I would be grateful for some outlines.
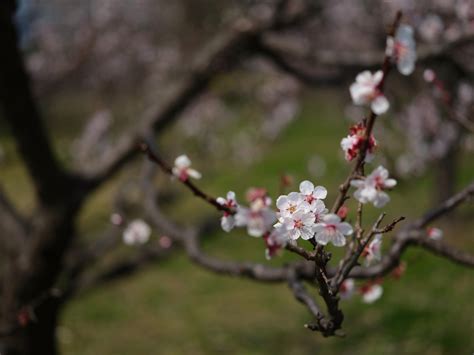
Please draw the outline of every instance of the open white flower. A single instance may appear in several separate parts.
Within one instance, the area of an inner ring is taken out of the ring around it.
[[[342,300],[343,299],[347,299],[351,298],[354,293],[355,289],[355,284],[354,279],[350,278],[348,278],[343,281],[340,286],[339,290],[339,294]]]
[[[172,173],[182,181],[185,181],[190,177],[197,179],[201,179],[201,174],[197,171],[196,170],[191,168],[191,160],[186,156],[188,155],[179,155],[175,160],[174,166],[172,169]]]
[[[383,78],[383,72],[380,70],[372,74],[369,70],[361,72],[357,75],[356,80],[350,87],[350,94],[355,105],[369,105],[374,113],[378,115],[385,113],[388,109],[390,105],[387,99],[379,88],[379,86]]]
[[[353,232],[353,228],[349,223],[345,222],[341,222],[340,217],[335,214],[327,214],[322,218],[322,222],[316,224],[314,228],[314,232],[316,233],[315,238],[318,243],[325,245],[329,242],[331,242],[336,246],[343,246],[346,244],[346,240],[345,236],[351,235]]]
[[[136,219],[129,223],[123,233],[123,240],[125,244],[130,245],[143,244],[148,241],[151,234],[151,228],[147,223],[140,219]]]
[[[381,297],[383,293],[383,289],[381,285],[377,284],[366,284],[368,285],[364,285],[361,289],[362,296],[362,300],[363,302],[368,304],[373,303]]]
[[[235,194],[233,191],[229,191],[226,196],[226,198],[220,197],[217,198],[216,201],[223,206],[224,206],[230,209],[234,209],[238,207],[238,205],[236,201]],[[226,211],[224,211],[224,213],[221,219],[221,226],[224,231],[228,232],[233,229],[235,224],[235,220],[234,216],[230,213]]]
[[[369,266],[373,264],[373,263],[381,260],[381,252],[382,238],[382,234],[376,234],[369,244],[368,244],[364,250],[362,255],[365,257],[365,266]]]
[[[299,187],[300,191],[307,203],[311,205],[315,204],[318,200],[325,199],[327,195],[327,191],[325,187],[319,186],[315,187],[313,183],[307,180],[305,180],[300,183]]]
[[[416,44],[413,35],[413,27],[404,24],[399,26],[394,37],[388,37],[387,40],[386,55],[390,56],[395,62],[399,71],[404,75],[410,75],[414,71],[416,58]]]
[[[305,210],[305,211],[309,210],[310,206],[305,200],[305,197],[301,194],[296,192],[292,192],[287,195],[283,195],[279,197],[276,202],[276,205],[279,210],[279,216],[283,218],[291,217],[291,215],[300,210]]]
[[[279,223],[274,226],[279,228],[280,224],[284,226],[288,232],[288,235],[291,240],[296,240],[300,238],[307,240],[312,238],[314,234],[314,227],[315,217],[312,213],[299,210],[294,213],[289,217],[281,218]]]
[[[357,188],[354,194],[354,196],[359,202],[364,203],[372,202],[375,207],[380,208],[387,204],[390,200],[390,197],[382,190],[392,188],[397,184],[396,180],[388,178],[389,174],[387,169],[382,166],[380,166],[364,179],[351,180],[351,185]]]

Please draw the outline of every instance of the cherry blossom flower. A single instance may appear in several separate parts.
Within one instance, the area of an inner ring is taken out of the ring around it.
[[[365,125],[362,123],[358,123],[350,128],[349,135],[341,140],[341,148],[343,149],[346,161],[351,161],[358,156],[360,150],[363,146],[365,141],[366,129]],[[366,154],[365,161],[368,162],[372,161],[377,143],[373,135],[371,135],[368,142],[367,150]]]
[[[380,166],[364,179],[351,180],[351,185],[357,188],[353,196],[360,202],[363,203],[371,202],[375,207],[380,208],[390,201],[390,197],[382,190],[394,187],[397,183],[395,179],[388,178],[389,174],[387,169],[382,166]]]
[[[294,213],[300,210],[309,211],[311,205],[305,200],[305,196],[296,192],[292,192],[286,195],[279,196],[276,202],[276,205],[279,210],[279,216],[283,218],[291,217]]]
[[[442,230],[438,228],[434,227],[429,227],[427,230],[427,234],[430,239],[437,240],[441,240],[444,234]]]
[[[323,201],[319,200],[316,200],[310,207],[310,211],[315,217],[315,223],[317,223],[321,222],[323,218],[328,212],[328,210],[325,205]]]
[[[362,254],[363,257],[365,257],[365,266],[369,266],[373,264],[373,263],[381,260],[381,255],[382,235],[380,234],[376,234],[372,240],[365,248]]]
[[[316,233],[315,238],[318,243],[325,245],[329,242],[336,246],[343,246],[346,244],[346,240],[345,236],[351,235],[353,232],[353,228],[349,223],[345,222],[341,222],[340,217],[335,214],[326,214],[322,219],[322,223],[317,223],[314,227],[314,232]]]
[[[348,278],[343,281],[340,286],[339,290],[339,294],[342,300],[343,299],[348,299],[352,297],[354,293],[355,289],[355,284],[354,279],[350,278]]]
[[[413,35],[413,27],[404,24],[399,26],[394,37],[389,36],[387,39],[386,55],[391,57],[392,59],[397,65],[398,70],[404,75],[410,75],[414,71],[416,58],[416,46]]]
[[[385,113],[388,109],[390,105],[387,99],[384,95],[379,86],[383,79],[383,72],[380,70],[372,74],[369,70],[361,72],[357,75],[356,80],[350,87],[350,94],[355,105],[369,105],[374,113],[378,115]]]
[[[140,219],[136,219],[129,223],[123,233],[123,240],[125,244],[130,245],[144,244],[148,241],[151,234],[151,228],[147,223]]]
[[[220,197],[219,197],[215,200],[221,205],[226,207],[230,209],[234,209],[238,207],[238,205],[235,198],[235,194],[233,191],[229,191],[226,196],[226,198]],[[235,219],[232,213],[226,211],[225,210],[221,219],[221,226],[224,231],[229,232],[234,228],[235,223]]]
[[[360,287],[360,291],[362,295],[362,301],[365,303],[369,304],[373,303],[381,297],[383,293],[383,289],[381,285],[377,283],[371,282],[370,282]]]
[[[300,182],[299,188],[301,193],[304,197],[307,203],[311,204],[312,205],[318,201],[318,200],[325,199],[327,195],[327,189],[321,186],[314,186],[314,184],[307,180]]]
[[[288,237],[292,240],[296,240],[300,238],[307,240],[312,238],[314,234],[315,218],[314,214],[302,210],[298,210],[289,217],[282,217],[279,222],[275,225],[276,228],[282,226],[288,231]]]
[[[270,232],[265,234],[263,237],[266,246],[265,255],[267,260],[269,260],[279,252],[283,248],[284,248],[289,241],[287,229],[280,223],[277,223],[275,228]]]
[[[174,166],[172,169],[172,173],[182,181],[186,181],[190,177],[197,179],[201,179],[201,174],[197,171],[196,170],[191,168],[191,160],[186,156],[188,155],[179,155],[175,160]]]

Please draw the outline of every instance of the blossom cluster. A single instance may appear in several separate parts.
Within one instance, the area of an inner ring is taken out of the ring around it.
[[[354,105],[370,106],[374,114],[381,115],[389,110],[390,104],[383,92],[384,71],[379,70],[374,73],[366,70],[357,75],[355,81],[350,87],[350,92]],[[404,24],[399,26],[394,37],[390,36],[387,39],[386,49],[385,53],[388,59],[395,64],[402,75],[409,75],[414,71],[416,58],[416,45],[414,40],[412,27]]]
[[[330,243],[338,248],[347,244],[346,238],[354,233],[353,227],[346,220],[348,208],[342,204],[335,213],[330,213],[324,202],[329,192],[322,186],[315,186],[311,181],[305,180],[299,184],[299,191],[293,191],[278,197],[276,201],[276,208],[272,206],[272,200],[265,188],[251,188],[246,195],[247,206],[238,203],[235,192],[229,190],[225,197],[220,197],[210,202],[222,211],[221,226],[224,231],[229,232],[237,227],[246,228],[247,233],[253,237],[261,237],[265,242],[267,259],[275,256],[279,251],[290,243],[296,246],[297,240],[311,240],[313,244],[326,245]],[[364,163],[369,163],[373,160],[377,142],[368,123],[374,121],[364,120],[350,128],[349,134],[341,140],[341,147],[348,162],[358,157],[365,160],[359,162],[350,178],[348,187],[355,187],[353,197],[361,204],[371,203],[378,208],[385,206],[391,199],[386,191],[396,186],[396,180],[389,177],[389,171],[382,166],[378,166],[367,176],[360,175]],[[390,104],[383,91],[384,82],[387,71],[385,64],[384,69],[376,72],[364,71],[356,76],[356,81],[350,87],[350,93],[354,104],[370,106],[373,118],[388,111]],[[397,30],[394,36],[387,39],[385,63],[394,64],[402,74],[407,75],[413,73],[416,58],[415,43],[413,39],[413,30],[410,26],[402,25]],[[202,175],[191,167],[191,160],[185,155],[180,155],[175,159],[174,166],[168,172],[195,191],[196,187],[189,182],[189,178],[199,179]],[[364,259],[364,265],[368,267],[382,260],[382,234],[371,234],[365,242],[361,255]],[[141,244],[147,241],[151,233],[151,229],[144,221],[135,220],[126,227],[123,236],[126,244]],[[383,291],[379,281],[372,281],[359,288],[365,303],[372,303],[382,295]],[[354,280],[346,279],[341,283],[339,292],[342,298],[346,298],[355,291]],[[437,229],[430,229],[426,231],[429,238],[439,239],[442,233]],[[170,245],[168,240],[163,240],[164,245]],[[204,198],[209,201],[208,196]]]
[[[362,297],[362,302],[369,304],[374,302],[378,300],[382,296],[383,292],[383,288],[380,284],[380,280],[368,282],[361,286],[358,290]],[[342,299],[349,299],[354,295],[356,291],[356,287],[354,279],[349,278],[344,280],[339,289],[339,294]]]
[[[277,201],[278,215],[278,222],[274,227],[288,233],[289,240],[296,240],[300,238],[306,240],[313,238],[321,245],[325,245],[330,242],[336,246],[343,246],[347,243],[345,236],[351,235],[353,230],[350,224],[346,222],[342,222],[338,215],[329,213],[322,200],[326,198],[327,194],[327,190],[321,186],[314,186],[314,184],[307,180],[300,183],[300,192],[291,192],[290,194],[280,196]]]

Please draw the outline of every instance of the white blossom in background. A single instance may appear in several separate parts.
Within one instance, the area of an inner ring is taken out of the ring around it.
[[[220,197],[219,197],[215,200],[221,205],[226,207],[230,209],[234,209],[238,207],[238,205],[236,201],[235,194],[233,191],[229,191],[226,196],[226,198]],[[230,213],[224,210],[224,214],[221,218],[221,226],[224,231],[229,232],[234,228],[235,224],[235,220],[234,216]]]
[[[381,285],[377,284],[368,284],[363,286],[360,290],[362,294],[362,301],[365,303],[370,304],[375,302],[376,301],[381,297],[383,293],[383,289]]]
[[[110,217],[110,221],[113,225],[117,226],[121,226],[123,224],[124,220],[124,218],[118,213],[112,213]]]
[[[144,244],[148,241],[151,234],[151,228],[147,223],[140,219],[137,219],[130,222],[127,226],[123,233],[123,240],[125,244],[130,245],[135,245]]]
[[[410,75],[414,71],[416,59],[416,45],[413,34],[413,27],[403,24],[398,27],[395,37],[387,36],[386,55],[391,57],[395,62],[399,71],[404,75]]]
[[[431,69],[430,70],[429,68],[424,70],[423,75],[424,80],[429,83],[433,82],[436,78],[436,76],[435,72]]]
[[[442,230],[438,228],[434,227],[431,227],[427,229],[427,234],[430,239],[436,240],[440,240],[443,238],[443,234],[444,234]]]
[[[349,135],[341,140],[340,146],[344,152],[345,159],[348,161],[351,161],[358,156],[359,152],[365,141],[366,129],[365,125],[363,123],[359,123],[354,125],[350,128]],[[370,162],[373,160],[375,148],[377,147],[377,143],[372,133],[369,138],[368,143],[365,159],[365,162]]]
[[[238,206],[235,216],[235,226],[242,227],[247,227],[248,234],[254,237],[261,237],[271,229],[276,220],[276,214],[270,207],[271,203],[271,199],[267,194],[265,189],[259,188],[249,189],[247,195],[247,199],[250,203],[250,208]]]
[[[336,246],[343,246],[346,244],[346,240],[345,236],[351,235],[353,233],[353,229],[351,225],[346,222],[342,222],[339,216],[335,214],[327,214],[322,218],[322,222],[315,224],[314,228],[315,236],[316,241],[321,244],[325,245],[329,242]]]
[[[263,237],[265,242],[266,247],[265,254],[267,260],[269,260],[278,253],[281,249],[285,247],[290,240],[289,239],[288,232],[285,227],[281,224],[277,223],[274,228],[270,233],[266,233]]]
[[[186,156],[188,155],[180,155],[175,159],[174,166],[172,169],[172,173],[182,181],[185,181],[190,177],[197,179],[201,179],[201,174],[197,171],[195,169],[191,168],[191,160]]]
[[[326,162],[321,156],[317,155],[314,155],[308,159],[307,164],[307,169],[309,173],[313,176],[317,178],[319,178],[325,175],[327,169],[327,165]]]
[[[383,78],[383,72],[380,70],[372,74],[370,71],[366,70],[357,75],[355,83],[351,84],[350,88],[350,92],[354,105],[370,105],[372,111],[378,115],[385,113],[388,109],[390,105],[387,99],[381,91],[379,86]]]
[[[376,262],[380,261],[381,259],[382,234],[376,234],[369,244],[367,245],[362,254],[365,258],[365,266],[369,266]]]
[[[339,294],[342,300],[343,299],[348,299],[352,297],[355,291],[355,283],[354,279],[350,278],[348,278],[343,281],[340,286],[339,290]]]
[[[354,194],[355,199],[362,203],[372,202],[375,207],[380,208],[387,204],[390,200],[390,198],[383,190],[394,187],[397,183],[395,179],[388,178],[389,174],[387,169],[382,166],[380,166],[364,179],[351,180],[351,185],[357,188]]]
[[[442,34],[445,26],[441,17],[435,14],[428,14],[423,20],[419,26],[418,31],[422,39],[427,42],[434,42],[438,40]]]

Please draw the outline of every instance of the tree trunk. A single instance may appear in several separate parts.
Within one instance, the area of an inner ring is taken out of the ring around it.
[[[4,338],[0,342],[0,353],[3,355],[54,355],[58,354],[58,350],[56,338],[56,330],[59,312],[61,307],[57,299],[49,299],[36,309],[34,314],[35,318],[29,324],[22,328],[12,326],[12,329],[15,328],[10,335]]]

